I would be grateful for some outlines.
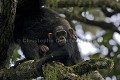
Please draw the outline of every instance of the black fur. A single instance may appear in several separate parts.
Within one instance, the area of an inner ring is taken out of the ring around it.
[[[30,3],[28,3],[26,2],[25,4],[21,6],[21,4],[18,5],[17,12],[15,20],[14,38],[14,41],[20,45],[24,55],[25,55],[26,59],[26,60],[39,58],[41,59],[40,62],[37,67],[38,71],[39,71],[39,67],[44,64],[44,63],[53,61],[53,60],[62,62],[66,65],[73,65],[79,62],[80,58],[80,53],[78,49],[76,39],[74,39],[69,35],[68,34],[67,41],[66,45],[62,47],[58,47],[54,41],[52,42],[54,43],[49,42],[48,33],[54,33],[53,30],[56,26],[62,25],[61,22],[56,22],[57,19],[62,19],[57,13],[48,9],[44,8],[40,8],[40,5],[38,0],[34,0],[35,1],[32,5],[32,0],[30,0]],[[40,44],[44,44],[48,46],[49,46],[50,50],[48,55],[44,56],[39,53],[39,45],[42,45]],[[37,73],[40,75],[42,75],[43,74],[39,74],[39,72]],[[67,32],[69,31],[67,30],[66,30]],[[26,6],[27,3],[27,8]],[[63,25],[65,25],[64,23]],[[41,73],[41,69],[40,72]],[[33,6],[30,6],[31,5]]]

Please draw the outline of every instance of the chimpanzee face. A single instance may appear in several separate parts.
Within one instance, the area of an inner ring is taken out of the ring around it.
[[[54,30],[54,34],[55,42],[56,42],[58,46],[64,46],[66,43],[67,33],[63,27],[64,26],[57,26]]]
[[[56,31],[55,36],[56,42],[58,45],[59,46],[64,46],[66,43],[67,32],[64,30],[58,30],[60,31]]]
[[[76,35],[73,29],[71,28],[66,31],[64,28],[66,26],[59,26],[55,27],[55,28],[52,33],[48,33],[48,38],[51,40],[53,38],[59,47],[60,46],[64,46],[66,44],[68,37],[70,37],[74,39],[77,39]],[[68,34],[69,34],[69,35],[68,36]]]

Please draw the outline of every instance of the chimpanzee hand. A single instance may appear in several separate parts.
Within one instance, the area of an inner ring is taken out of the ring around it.
[[[39,62],[36,66],[36,72],[38,76],[44,77],[42,67],[43,64],[44,66],[46,58],[41,58]]]
[[[65,53],[67,52],[63,50],[65,49],[59,49],[61,50],[54,51],[47,55],[46,55],[40,59],[39,63],[36,65],[36,72],[38,76],[44,77],[43,73],[42,66],[43,65],[46,63],[51,62],[56,60],[67,59],[65,58],[69,56],[69,55]],[[59,54],[56,54],[57,53]]]
[[[45,53],[49,51],[49,48],[45,45],[40,45],[40,51],[41,53]]]

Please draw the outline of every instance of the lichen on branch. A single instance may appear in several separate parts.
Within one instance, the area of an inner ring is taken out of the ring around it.
[[[113,61],[110,59],[107,58],[103,59],[105,58],[101,58],[99,59],[92,59],[85,61],[81,61],[80,63],[73,66],[64,66],[62,63],[53,61],[54,62],[44,64],[42,67],[45,79],[46,80],[61,80],[65,78],[68,78],[74,80],[74,79],[78,80],[87,79],[91,80],[91,76],[89,75],[92,74],[96,74],[96,72],[93,72],[99,69],[109,69],[107,70],[111,71],[114,65]],[[39,64],[40,60],[31,60],[24,62],[19,65],[15,68],[6,69],[2,69],[0,72],[0,78],[1,80],[5,78],[8,79],[13,80],[26,79],[30,79],[38,77],[39,76],[35,73],[37,73],[37,69],[36,68],[37,64]],[[86,76],[82,76],[85,74],[86,74]],[[87,73],[91,73],[89,74]],[[98,77],[100,77],[99,75]]]

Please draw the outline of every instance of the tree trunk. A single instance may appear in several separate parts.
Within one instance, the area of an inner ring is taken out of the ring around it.
[[[14,27],[13,25],[16,11],[16,7],[17,1],[15,0],[0,0],[0,69],[4,67],[6,65],[4,64],[7,57],[7,49],[8,49],[10,42],[11,44],[12,35]]]

